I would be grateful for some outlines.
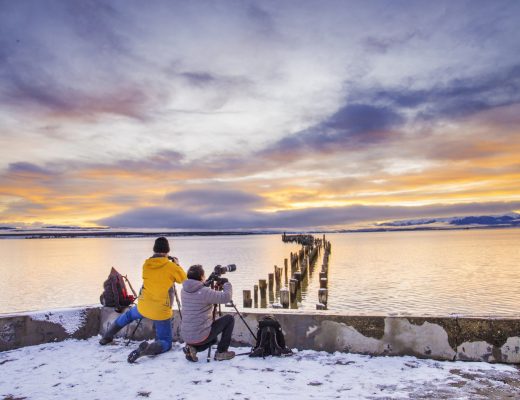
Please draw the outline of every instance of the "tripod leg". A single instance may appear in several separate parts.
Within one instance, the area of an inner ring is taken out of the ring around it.
[[[256,342],[257,340],[257,338],[245,320],[241,314],[238,310],[234,302],[231,302],[231,303],[234,308],[236,312],[243,322],[248,329],[251,334],[255,340]]]
[[[134,336],[136,331],[140,325],[142,321],[142,319],[139,319],[137,324],[132,333],[130,337],[127,340],[126,345],[127,347],[132,339],[133,341]]]

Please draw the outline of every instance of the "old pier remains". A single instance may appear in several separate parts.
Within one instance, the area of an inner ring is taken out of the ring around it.
[[[297,252],[291,252],[288,258],[284,259],[283,268],[275,265],[272,273],[268,273],[267,280],[260,279],[258,285],[254,285],[253,292],[253,300],[251,300],[251,290],[243,290],[243,308],[264,308],[269,305],[274,308],[297,308],[307,290],[315,268],[318,263],[319,256],[323,253],[323,259],[319,276],[319,285],[317,309],[327,309],[328,299],[328,281],[329,261],[331,250],[331,243],[327,241],[325,235],[319,238],[309,234],[289,234],[284,233],[281,238],[284,243],[296,243],[302,246]],[[258,290],[260,294],[260,301],[258,301]]]

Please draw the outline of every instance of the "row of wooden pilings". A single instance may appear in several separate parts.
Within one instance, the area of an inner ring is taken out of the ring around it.
[[[243,304],[244,308],[258,307],[263,308],[267,307],[267,300],[275,308],[297,308],[297,303],[302,301],[302,289],[306,288],[322,248],[325,249],[322,270],[320,274],[320,282],[319,303],[316,309],[326,309],[328,293],[327,292],[328,267],[331,244],[326,241],[325,234],[321,240],[310,235],[287,235],[284,233],[281,238],[285,242],[296,242],[302,244],[302,248],[296,253],[291,253],[289,259],[284,259],[284,268],[275,265],[273,273],[268,273],[268,280],[260,279],[258,285],[254,285],[253,294],[252,298],[250,290],[243,290]],[[279,303],[274,301],[279,298]]]
[[[320,287],[318,291],[318,302],[316,305],[316,310],[326,310],[328,303],[328,281],[329,263],[329,259],[331,251],[331,243],[324,241],[324,250],[323,261],[320,273],[319,272],[320,282]]]

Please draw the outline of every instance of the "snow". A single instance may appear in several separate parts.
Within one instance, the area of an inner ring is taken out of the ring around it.
[[[83,326],[85,318],[85,310],[81,309],[65,309],[59,310],[45,311],[37,313],[31,313],[30,315],[31,319],[35,320],[44,321],[48,321],[62,326],[68,334],[72,335],[79,329]]]
[[[206,363],[206,352],[199,353],[199,363],[185,361],[181,344],[174,343],[172,351],[155,357],[143,357],[135,364],[128,364],[126,360],[128,353],[137,346],[136,341],[126,348],[123,340],[103,347],[98,344],[98,336],[87,340],[72,340],[23,348],[0,353],[0,399],[144,399],[263,399],[352,398],[356,399],[455,398],[464,399],[520,397],[520,382],[517,368],[509,365],[461,362],[442,362],[405,357],[374,357],[341,353],[331,354],[313,351],[296,351],[292,357],[259,359],[239,356],[230,361]],[[237,348],[235,352],[245,352],[247,348]]]

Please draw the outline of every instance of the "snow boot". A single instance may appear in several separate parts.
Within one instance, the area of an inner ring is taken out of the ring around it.
[[[197,351],[193,346],[190,345],[186,345],[183,349],[183,351],[187,360],[193,362],[198,362]]]
[[[130,353],[127,359],[128,363],[133,363],[139,358],[143,356],[147,355],[151,356],[159,354],[163,352],[161,343],[157,341],[150,343],[145,341],[140,344],[138,348]]]
[[[235,352],[231,351],[225,351],[223,352],[216,352],[214,358],[216,361],[220,361],[229,360],[235,357]]]
[[[105,345],[112,342],[115,335],[122,328],[115,323],[117,322],[113,322],[107,331],[99,341],[100,346],[101,345]]]

